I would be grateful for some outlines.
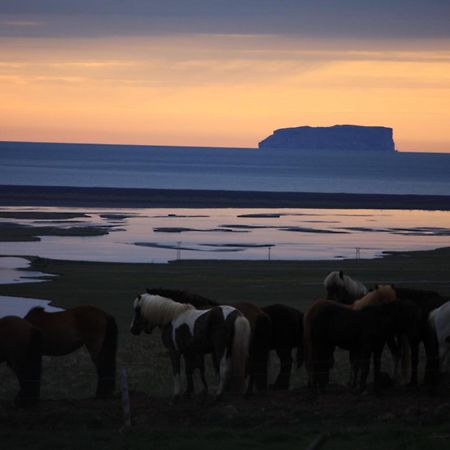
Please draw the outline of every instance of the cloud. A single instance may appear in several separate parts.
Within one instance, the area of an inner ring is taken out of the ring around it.
[[[292,34],[315,37],[364,38],[450,38],[450,2],[442,0],[358,0],[248,0],[237,2],[221,0],[77,0],[3,0],[0,4],[0,16],[4,21],[30,23],[45,21],[45,27],[2,27],[0,33],[4,36],[88,36],[95,37],[115,35],[148,35],[166,33],[202,33],[287,35]]]

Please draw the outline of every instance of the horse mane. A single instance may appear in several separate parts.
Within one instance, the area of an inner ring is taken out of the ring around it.
[[[160,288],[156,288],[148,289],[147,287],[146,292],[149,294],[154,295],[158,295],[162,297],[168,298],[174,301],[181,303],[188,303],[192,305],[196,308],[201,308],[217,306],[220,304],[208,298],[182,290]]]
[[[31,314],[38,312],[44,312],[45,310],[46,309],[42,306],[35,306],[31,308],[26,315],[25,318],[27,317]]]
[[[355,301],[352,305],[352,309],[356,310],[360,310],[365,308],[369,306],[373,306],[392,302],[397,300],[396,290],[390,285],[378,285],[376,289],[370,292],[360,299]]]
[[[143,294],[137,297],[134,303],[134,307],[140,306],[142,315],[150,324],[155,326],[168,324],[182,313],[188,310],[195,309],[193,305],[186,303],[185,304],[177,302],[169,298],[164,297],[146,293],[148,294]]]
[[[355,298],[359,298],[367,294],[368,290],[364,284],[344,274],[343,271],[333,271],[328,274],[324,280],[324,285],[326,289],[335,285],[339,286],[344,287],[348,294]]]

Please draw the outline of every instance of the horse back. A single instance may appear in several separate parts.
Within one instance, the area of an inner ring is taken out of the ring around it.
[[[47,312],[41,309],[32,309],[24,318],[43,332],[43,350],[44,354],[56,356],[73,352],[85,344],[100,349],[103,344],[103,340],[106,333],[111,316],[97,307],[89,305],[82,305],[67,310],[55,312]]]
[[[27,321],[17,316],[6,316],[0,320],[0,362],[6,361],[11,365],[15,365],[15,361],[24,360],[28,357],[30,347],[37,338],[38,336],[40,339],[40,334],[36,328]]]

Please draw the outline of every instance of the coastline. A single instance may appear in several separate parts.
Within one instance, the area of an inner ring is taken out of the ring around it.
[[[450,195],[359,194],[349,193],[285,192],[204,190],[116,188],[47,186],[0,185],[0,206],[48,206],[73,207],[153,208],[313,208],[336,209],[376,209],[425,210],[450,210]]]

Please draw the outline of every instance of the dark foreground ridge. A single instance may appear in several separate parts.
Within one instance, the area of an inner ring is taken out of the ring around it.
[[[0,206],[57,206],[90,207],[145,208],[232,208],[316,208],[363,209],[410,209],[433,210],[450,210],[450,196],[438,195],[411,195],[323,193],[278,192],[242,191],[146,189],[126,188],[119,188],[39,186],[22,186],[0,185]]]

